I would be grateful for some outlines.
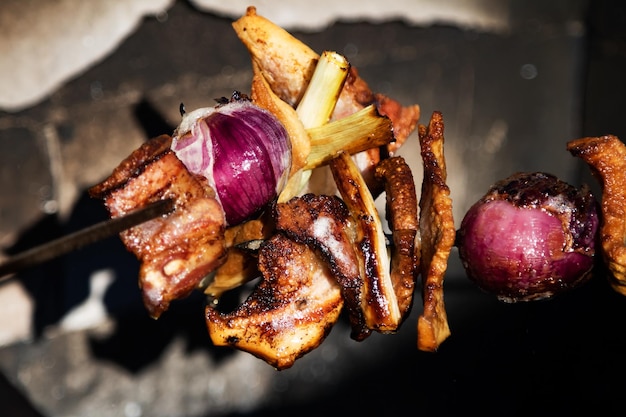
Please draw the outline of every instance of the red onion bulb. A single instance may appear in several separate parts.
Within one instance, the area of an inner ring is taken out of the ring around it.
[[[578,189],[547,173],[519,173],[494,184],[484,196],[470,208],[463,219],[457,235],[457,244],[461,260],[469,278],[485,291],[495,294],[502,302],[513,302],[547,299],[559,293],[579,286],[590,278],[594,262],[595,244],[599,221],[599,211],[597,202],[587,187]]]
[[[271,113],[257,106],[240,93],[235,92],[230,100],[222,99],[215,107],[198,109],[184,115],[181,123],[174,133],[172,145],[172,149],[190,172],[205,177],[216,192],[218,200],[222,206],[228,225],[239,224],[261,210],[280,193],[287,181],[291,165],[291,144],[285,128]]]

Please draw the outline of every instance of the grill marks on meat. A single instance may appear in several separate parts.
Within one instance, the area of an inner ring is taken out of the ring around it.
[[[204,277],[224,261],[226,252],[224,241],[225,222],[222,208],[214,197],[214,192],[204,181],[190,173],[170,149],[171,137],[164,135],[145,143],[120,164],[106,180],[90,189],[90,195],[103,199],[111,217],[115,218],[160,199],[171,198],[175,201],[174,213],[147,222],[122,232],[120,236],[127,249],[136,255],[141,263],[139,281],[145,306],[153,318],[157,318],[168,309],[171,301],[187,296],[196,288]]]
[[[359,209],[356,220],[354,214],[342,200],[335,196],[307,194],[275,205],[274,212],[276,234],[262,245],[258,255],[258,266],[263,278],[249,297],[233,312],[223,313],[213,306],[206,307],[207,327],[213,343],[218,346],[229,346],[251,353],[279,369],[290,368],[297,359],[320,345],[338,318],[342,308],[346,306],[352,329],[351,338],[360,341],[368,337],[372,331],[391,332],[397,329],[403,317],[410,310],[417,268],[414,257],[417,228],[417,203],[411,172],[402,158],[397,157],[381,166],[378,175],[389,188],[410,181],[409,190],[389,190],[389,206],[394,213],[391,220],[400,259],[391,265],[393,286],[379,283],[381,279],[378,262],[386,262],[378,258],[380,247],[374,252],[376,227],[369,227],[365,208]],[[364,206],[360,192],[352,198]],[[394,308],[400,312],[390,319],[389,312]],[[346,155],[342,162],[350,164],[351,158]],[[357,168],[352,165],[352,174]]]
[[[260,249],[258,266],[262,274],[262,279],[249,297],[233,312],[223,313],[211,306],[206,307],[206,322],[211,339],[216,346],[230,346],[250,353],[264,360],[279,370],[291,367],[297,359],[321,344],[339,317],[343,304],[340,288],[335,281],[327,263],[313,250],[305,244],[296,242],[281,234],[276,234],[264,243]]]
[[[333,168],[340,183],[339,188],[345,200],[350,202],[350,208],[339,197],[308,194],[292,199],[286,203],[277,204],[275,208],[275,228],[298,242],[305,243],[319,251],[327,261],[341,288],[352,329],[351,337],[356,340],[364,340],[373,330],[386,332],[395,331],[403,320],[407,317],[412,305],[416,279],[419,273],[419,247],[416,242],[418,232],[417,199],[414,181],[409,167],[402,157],[392,157],[381,162],[376,169],[376,176],[386,190],[388,218],[393,238],[393,253],[389,274],[385,271],[387,260],[381,253],[387,251],[372,218],[377,217],[377,213],[363,183],[355,180],[358,176],[348,156],[344,155],[343,159],[333,162]],[[389,315],[395,307],[398,311],[398,320],[394,321]],[[385,282],[388,275],[391,283]]]
[[[567,143],[567,149],[572,155],[580,158],[586,163],[595,179],[599,182],[602,190],[602,219],[600,233],[600,240],[602,248],[602,257],[610,272],[608,279],[612,288],[622,295],[626,295],[626,145],[617,137],[612,135],[597,137],[588,137],[576,139]]]
[[[351,337],[356,340],[361,341],[371,334],[371,330],[366,325],[363,311],[361,307],[363,282],[358,265],[358,260],[354,245],[355,226],[351,219],[350,213],[342,200],[335,196],[306,194],[301,197],[296,197],[285,203],[277,204],[275,210],[276,228],[297,242],[304,243],[320,252],[330,268],[341,289],[352,330]]]
[[[415,285],[419,270],[420,256],[419,247],[416,243],[419,226],[417,209],[418,205],[414,180],[410,168],[402,157],[397,156],[383,160],[376,168],[375,173],[376,178],[384,182],[386,197],[386,214],[389,226],[392,232],[391,279],[396,296],[400,312],[404,320],[409,313],[412,305]]]
[[[425,351],[436,351],[440,345],[450,334],[444,300],[443,283],[448,259],[455,240],[456,231],[454,223],[450,190],[446,183],[447,175],[444,151],[444,126],[442,113],[435,111],[432,115],[428,126],[419,125],[419,138],[424,169],[421,198],[419,203],[420,212],[421,263],[423,310],[418,319],[418,349]]]
[[[395,332],[400,324],[402,319],[390,275],[390,262],[380,219],[371,194],[355,163],[347,153],[343,152],[334,160],[330,164],[330,168],[342,198],[348,208],[355,223],[356,232],[354,245],[356,250],[363,283],[361,308],[368,328],[385,333]]]

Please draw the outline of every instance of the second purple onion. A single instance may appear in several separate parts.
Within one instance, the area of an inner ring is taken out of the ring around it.
[[[530,301],[550,298],[558,293],[578,287],[590,278],[594,263],[596,238],[599,222],[599,210],[597,202],[587,186],[579,189],[548,173],[537,172],[515,174],[494,184],[484,196],[470,208],[463,219],[457,235],[457,244],[461,260],[469,278],[482,289],[497,296],[499,300],[506,302]]]

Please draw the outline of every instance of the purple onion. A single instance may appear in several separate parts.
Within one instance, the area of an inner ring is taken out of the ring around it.
[[[485,195],[468,210],[457,234],[457,244],[461,260],[469,278],[485,291],[495,294],[502,302],[513,302],[546,299],[564,291],[578,287],[590,278],[594,263],[596,236],[599,223],[599,210],[597,202],[588,187],[578,189],[547,173],[518,173],[493,185]]]
[[[291,144],[285,128],[271,113],[257,106],[236,91],[230,100],[222,99],[216,107],[198,109],[184,115],[183,120],[174,133],[172,149],[190,172],[205,177],[217,194],[217,198],[222,206],[228,225],[237,225],[262,210],[285,187],[291,165]]]

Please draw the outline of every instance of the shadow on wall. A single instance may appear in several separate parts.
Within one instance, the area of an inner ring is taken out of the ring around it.
[[[15,278],[21,281],[34,301],[34,309],[32,321],[36,339],[42,336],[48,327],[62,325],[64,319],[76,309],[87,302],[93,294],[94,277],[104,270],[111,278],[100,300],[95,300],[103,305],[106,316],[113,317],[117,322],[115,332],[107,338],[92,340],[93,356],[107,359],[117,363],[132,372],[137,372],[158,359],[166,346],[176,337],[183,335],[189,349],[211,347],[204,321],[204,296],[198,292],[185,299],[173,303],[169,311],[157,321],[150,318],[144,308],[138,283],[139,263],[133,254],[128,252],[119,238],[113,236],[71,253],[21,271]],[[102,201],[90,197],[85,189],[77,200],[67,221],[62,223],[55,214],[43,218],[22,233],[16,243],[6,251],[8,255],[13,255],[108,219],[109,215]],[[147,139],[174,130],[147,100],[142,100],[134,107],[134,114]],[[228,355],[229,350],[219,350],[215,356]]]
[[[176,338],[183,336],[189,350],[212,348],[204,320],[204,295],[198,291],[185,299],[174,302],[166,313],[158,320],[151,319],[144,308],[138,283],[139,264],[134,255],[128,252],[118,237],[114,236],[88,246],[75,252],[20,272],[16,278],[22,282],[34,301],[33,324],[36,338],[43,337],[47,328],[61,325],[66,318],[89,299],[94,276],[101,271],[107,271],[113,277],[101,300],[107,316],[116,320],[115,332],[104,338],[91,339],[91,346],[94,357],[108,360],[119,364],[129,371],[135,373],[159,359],[164,349]],[[93,199],[84,191],[74,208],[76,216],[72,215],[66,224],[60,224],[54,216],[46,217],[25,232],[10,252],[15,253],[59,237],[108,218],[108,214],[100,201]],[[219,361],[220,356],[229,355],[232,351],[216,348],[214,358]]]

